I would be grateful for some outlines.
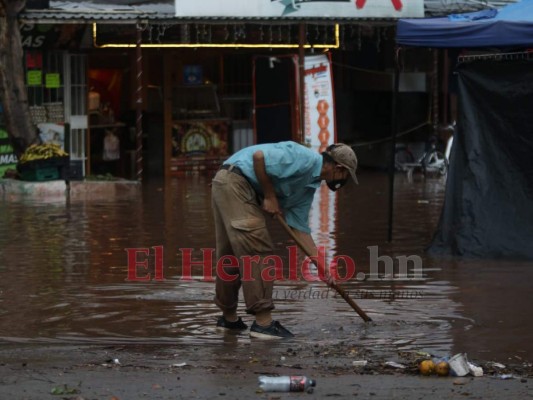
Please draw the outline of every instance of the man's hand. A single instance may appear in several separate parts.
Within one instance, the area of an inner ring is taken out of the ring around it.
[[[267,198],[265,197],[262,205],[262,209],[266,212],[270,214],[274,217],[277,215],[281,215],[282,213],[277,199],[274,195],[274,197]]]
[[[326,283],[328,287],[332,287],[337,284],[336,283],[335,279],[330,275],[327,275],[323,281]]]
[[[334,277],[337,276],[337,263],[336,263],[332,261],[329,265],[329,268],[325,268],[325,275],[323,281],[330,287],[337,284]]]
[[[336,263],[328,266],[325,260],[326,259],[323,248],[319,250],[316,245],[311,235],[307,233],[302,232],[296,229],[292,228],[292,230],[295,236],[302,244],[305,249],[304,252],[309,254],[314,257],[313,263],[317,266],[319,276],[321,280],[325,282],[329,286],[336,284],[334,276],[338,276],[334,273],[333,268],[336,268]]]
[[[262,209],[273,216],[280,215],[282,214],[276,195],[274,187],[270,178],[267,174],[266,171],[265,161],[263,152],[259,150],[253,154],[253,161],[254,171],[261,187],[264,195],[264,199]]]

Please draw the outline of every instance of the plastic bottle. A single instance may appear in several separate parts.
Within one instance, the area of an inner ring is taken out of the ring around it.
[[[258,377],[259,382],[259,386],[263,391],[268,392],[302,392],[307,390],[308,388],[316,386],[316,381],[305,376],[268,376],[262,375]]]

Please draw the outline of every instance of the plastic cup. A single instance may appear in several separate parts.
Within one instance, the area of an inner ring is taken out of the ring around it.
[[[469,368],[465,353],[460,353],[453,356],[449,361],[450,372],[452,376],[456,376],[460,377],[465,376],[469,373]]]

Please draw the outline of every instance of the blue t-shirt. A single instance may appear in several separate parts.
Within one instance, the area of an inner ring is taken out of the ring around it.
[[[286,221],[289,226],[306,233],[311,233],[308,221],[310,209],[316,189],[320,186],[320,174],[322,166],[322,158],[321,154],[295,142],[285,142],[255,145],[242,149],[230,157],[224,164],[232,164],[239,167],[257,192],[262,196],[263,193],[254,171],[253,162],[253,154],[258,150],[263,151],[267,175],[271,178],[280,206],[283,210]]]

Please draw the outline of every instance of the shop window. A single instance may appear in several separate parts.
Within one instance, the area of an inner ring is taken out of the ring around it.
[[[229,54],[224,56],[223,61],[223,72],[221,86],[221,104],[222,114],[232,121],[232,135],[231,139],[232,151],[237,151],[242,148],[254,144],[253,124],[252,123],[253,118],[252,77],[252,56],[249,54]]]
[[[59,52],[25,51],[25,70],[26,82],[30,115],[32,122],[37,128],[41,123],[63,124],[65,120],[64,115],[64,92],[63,79],[64,75],[63,66],[63,53]]]
[[[26,50],[24,54],[24,65],[30,117],[32,124],[36,127],[41,141],[57,143],[70,154],[71,164],[71,170],[75,171],[76,179],[84,175],[84,161],[86,157],[85,147],[87,122],[86,117],[86,98],[87,94],[86,83],[86,55],[75,55],[60,51]],[[65,122],[69,122],[70,129],[66,129]]]
[[[173,109],[172,116],[174,120],[196,118],[207,118],[220,117],[220,107],[216,90],[216,86],[212,85],[183,85],[174,87],[173,94]]]
[[[86,55],[78,54],[68,54],[65,80],[68,84],[66,94],[66,120],[70,122],[70,141],[68,150],[71,158],[71,169],[81,176],[85,176],[85,161],[87,160],[86,147],[87,123],[87,59]]]
[[[124,70],[116,68],[89,68],[88,73],[88,101],[87,105],[90,131],[89,138],[89,153],[88,174],[97,175],[109,174],[122,177],[126,176],[125,145],[129,139],[127,125],[121,121],[122,113],[122,97],[125,84]]]

